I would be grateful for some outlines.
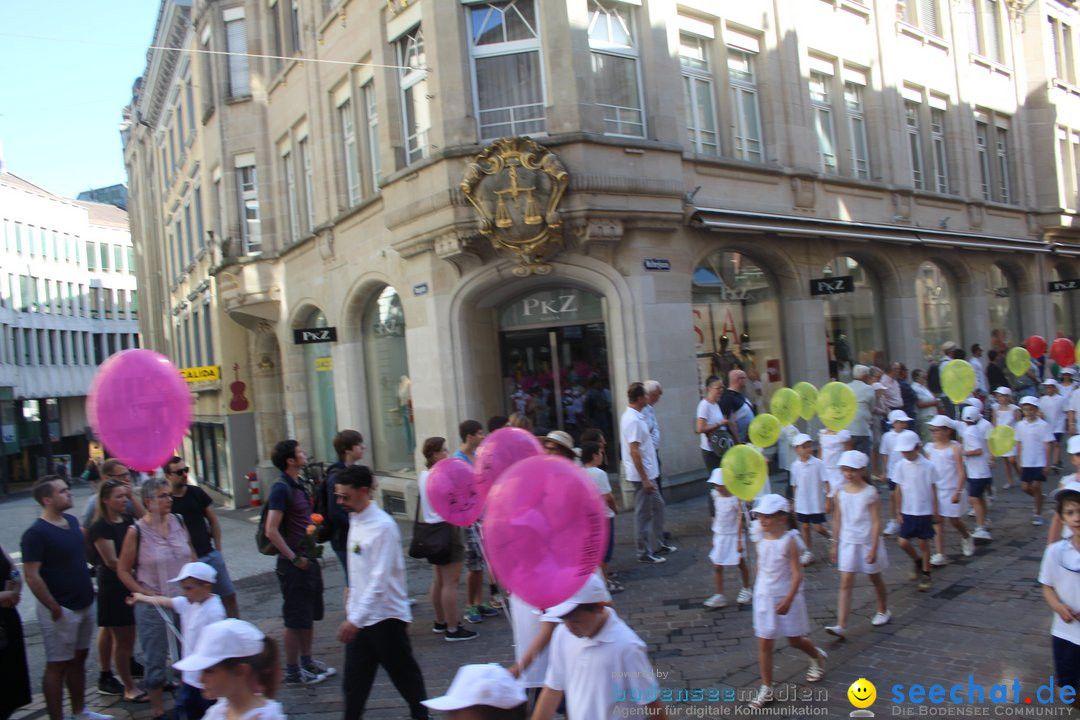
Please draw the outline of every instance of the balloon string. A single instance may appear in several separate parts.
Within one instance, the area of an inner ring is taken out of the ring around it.
[[[501,588],[502,586],[492,567],[488,562],[483,544],[483,535],[482,524],[478,521],[473,524],[473,529],[477,539],[478,552],[484,565],[486,566],[493,581]],[[502,605],[508,619],[512,621],[512,614],[510,610],[510,604],[508,596],[506,602]]]

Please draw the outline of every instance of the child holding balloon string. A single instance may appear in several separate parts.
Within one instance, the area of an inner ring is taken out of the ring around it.
[[[741,575],[742,585],[736,600],[739,605],[752,601],[752,593],[750,586],[749,568],[743,547],[743,503],[725,486],[722,468],[716,468],[710,475],[707,482],[712,486],[712,496],[714,511],[712,527],[713,542],[709,557],[713,567],[715,593],[704,602],[704,606],[713,609],[725,607],[727,603],[724,593],[724,584],[723,575],[725,567],[738,566]]]
[[[1012,403],[1012,390],[1005,386],[1000,386],[994,390],[996,405],[993,415],[993,423],[995,427],[1002,426],[1015,427],[1020,418],[1020,412],[1018,407]],[[1010,489],[1013,485],[1013,470],[1019,476],[1020,470],[1017,460],[1016,446],[1000,456],[1004,464],[1006,473],[1006,481],[1002,489]]]
[[[934,538],[936,551],[930,560],[930,564],[937,567],[946,565],[949,561],[945,555],[945,519],[960,533],[962,554],[967,558],[974,554],[974,542],[962,517],[967,508],[966,493],[966,477],[960,445],[953,439],[955,432],[954,421],[943,415],[937,415],[929,423],[934,441],[926,449],[926,456],[934,467],[936,491],[938,498],[938,513],[934,520],[935,528]]]
[[[987,501],[983,496],[992,486],[992,457],[989,442],[990,423],[983,418],[977,408],[969,405],[962,412],[963,427],[960,432],[962,445],[961,450],[967,482],[968,497],[976,519],[976,528],[972,533],[972,539],[988,541],[992,539],[988,530],[989,522],[987,517],[988,505]]]

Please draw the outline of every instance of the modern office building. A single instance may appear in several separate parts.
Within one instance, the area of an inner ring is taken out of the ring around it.
[[[154,48],[127,112],[126,146],[136,243],[158,318],[144,318],[149,342],[178,356],[197,347],[188,317],[199,302],[216,331],[222,368],[235,366],[246,390],[244,411],[221,410],[225,419],[251,414],[255,452],[264,464],[275,439],[295,435],[318,460],[331,459],[330,439],[338,427],[361,429],[390,507],[411,503],[420,442],[429,435],[455,438],[458,421],[522,410],[538,424],[577,431],[590,424],[614,432],[628,382],[651,377],[664,383],[662,464],[673,485],[702,476],[692,418],[704,376],[742,364],[755,379],[760,402],[783,385],[847,377],[858,360],[925,365],[945,340],[1002,348],[1031,333],[1077,336],[1078,243],[1074,225],[1080,189],[1080,90],[1076,78],[1078,12],[1074,3],[1055,0],[743,0],[355,0],[163,1],[155,37]]]
[[[63,472],[80,473],[88,457],[101,450],[94,446],[85,409],[85,398],[95,371],[108,356],[123,349],[138,347],[138,300],[133,251],[126,212],[112,205],[63,199],[6,171],[0,171],[0,217],[4,238],[0,254],[0,481],[29,482],[44,474],[51,461]]]

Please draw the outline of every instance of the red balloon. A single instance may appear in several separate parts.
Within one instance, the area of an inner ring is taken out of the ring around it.
[[[1038,358],[1046,354],[1047,345],[1046,341],[1042,336],[1036,335],[1031,335],[1025,342],[1025,346],[1032,358]]]
[[[1067,338],[1062,337],[1054,340],[1050,349],[1050,354],[1055,363],[1062,367],[1068,367],[1076,360],[1074,343]]]

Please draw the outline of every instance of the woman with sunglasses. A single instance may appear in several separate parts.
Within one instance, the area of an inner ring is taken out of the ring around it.
[[[130,592],[152,596],[176,596],[181,594],[179,584],[170,580],[177,576],[184,565],[197,559],[187,531],[179,517],[172,513],[172,497],[168,480],[155,477],[147,480],[142,487],[142,494],[147,513],[130,527],[126,533],[116,574]],[[163,690],[166,683],[166,658],[170,632],[166,625],[167,619],[175,628],[176,620],[171,611],[148,604],[139,604],[135,609],[137,634],[144,653],[145,675],[144,685],[149,696],[152,720],[164,720]]]
[[[97,616],[101,634],[110,636],[104,647],[110,648],[112,657],[100,657],[101,676],[99,680],[99,691],[123,695],[124,700],[131,702],[147,702],[149,696],[137,688],[131,673],[131,658],[134,651],[135,621],[133,608],[126,604],[127,590],[116,574],[118,562],[125,536],[134,519],[129,512],[131,488],[126,479],[110,478],[100,485],[94,517],[89,529],[89,539],[92,544],[97,568],[98,593]],[[112,675],[111,667],[115,667],[120,677],[120,682]]]

